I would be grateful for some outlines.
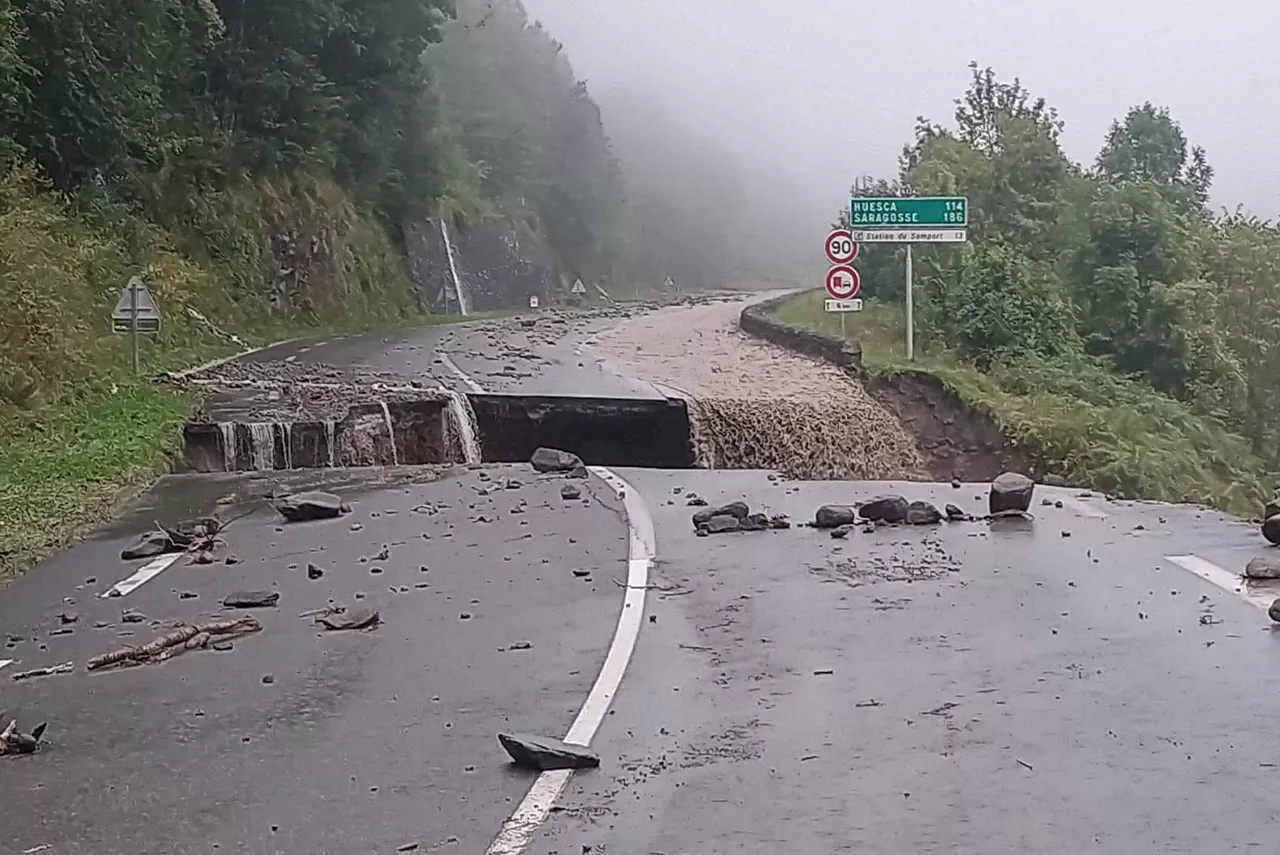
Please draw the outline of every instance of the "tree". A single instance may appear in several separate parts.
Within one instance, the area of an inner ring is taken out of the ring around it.
[[[953,278],[933,278],[925,284],[925,323],[936,336],[984,370],[995,364],[1033,356],[1057,356],[1077,349],[1072,310],[1048,268],[1027,260],[1016,247],[995,239],[963,250]]]
[[[18,12],[8,0],[0,0],[0,175],[10,170],[20,159],[23,149],[11,135],[10,129],[14,128],[29,107],[30,94],[27,83],[32,71],[22,58],[22,46],[26,37],[25,28]]]
[[[1188,140],[1180,125],[1171,116],[1167,108],[1157,108],[1149,101],[1142,105],[1130,109],[1123,121],[1114,122],[1096,162],[1096,168],[1102,179],[1112,184],[1133,183],[1148,183],[1162,188],[1187,207],[1205,206],[1214,174],[1201,147],[1188,148]]]

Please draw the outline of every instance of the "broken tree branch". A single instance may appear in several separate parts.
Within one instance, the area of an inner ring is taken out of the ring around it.
[[[164,661],[188,650],[206,648],[215,636],[220,640],[228,640],[257,632],[262,629],[261,623],[254,617],[245,617],[234,620],[220,621],[198,625],[180,624],[168,632],[141,646],[123,648],[91,658],[86,666],[90,672],[115,666],[126,667]]]

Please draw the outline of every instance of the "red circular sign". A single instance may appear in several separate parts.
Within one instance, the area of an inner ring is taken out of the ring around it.
[[[860,278],[857,270],[848,265],[838,265],[831,268],[827,273],[825,285],[827,293],[832,299],[841,300],[851,299],[859,293],[860,287]]]
[[[836,229],[829,234],[826,240],[824,249],[827,257],[832,265],[848,265],[858,258],[859,251],[859,245],[853,240],[851,231],[843,229]]]

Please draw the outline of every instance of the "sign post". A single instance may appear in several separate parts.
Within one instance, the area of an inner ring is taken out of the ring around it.
[[[852,240],[869,243],[906,243],[905,287],[906,355],[909,362],[914,360],[913,243],[962,243],[967,241],[967,228],[969,224],[968,200],[964,197],[854,197],[850,203],[850,221]]]
[[[160,332],[161,316],[159,308],[146,285],[141,278],[135,275],[129,281],[121,292],[111,316],[113,333],[129,333],[131,341],[132,362],[135,375],[140,373],[140,334],[154,334]]]

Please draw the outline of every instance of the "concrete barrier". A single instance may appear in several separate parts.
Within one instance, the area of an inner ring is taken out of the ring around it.
[[[783,303],[795,298],[797,294],[788,294],[748,306],[740,313],[739,326],[747,333],[793,351],[824,360],[856,376],[861,376],[863,371],[861,346],[857,343],[781,321],[772,315]]]

